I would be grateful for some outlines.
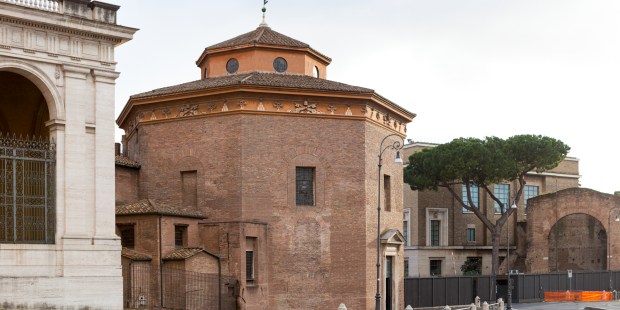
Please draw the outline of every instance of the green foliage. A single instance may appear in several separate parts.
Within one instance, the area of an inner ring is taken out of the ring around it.
[[[479,275],[481,274],[482,266],[482,261],[481,257],[468,257],[466,261],[464,263],[460,268],[463,273],[463,275]]]
[[[469,182],[479,186],[515,180],[529,171],[542,172],[556,167],[566,156],[570,148],[561,141],[548,137],[537,135],[516,135],[505,140],[495,137],[488,137],[483,140],[475,138],[458,138],[450,142],[412,154],[409,159],[409,165],[405,168],[404,181],[410,185],[413,190],[436,189],[441,186],[445,187],[451,184]]]

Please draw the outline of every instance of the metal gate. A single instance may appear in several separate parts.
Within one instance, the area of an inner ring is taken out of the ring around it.
[[[41,138],[24,139],[0,133],[0,243],[40,243],[49,244],[54,243],[55,221],[55,144],[47,139]]]

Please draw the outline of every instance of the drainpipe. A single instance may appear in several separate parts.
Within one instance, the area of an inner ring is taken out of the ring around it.
[[[162,245],[162,216],[160,213],[159,218],[158,228],[159,230],[159,243],[158,241],[159,247],[159,274],[160,294],[160,308],[163,308],[163,266]]]

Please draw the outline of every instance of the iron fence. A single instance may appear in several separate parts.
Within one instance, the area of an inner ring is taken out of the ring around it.
[[[124,292],[123,296],[125,308],[132,309],[175,309],[192,310],[196,309],[217,310],[232,310],[236,308],[234,292],[231,285],[235,281],[230,277],[223,277],[219,279],[217,274],[209,274],[166,268],[159,270],[158,266],[153,266],[148,262],[137,262],[123,266]]]
[[[0,243],[54,243],[55,217],[55,144],[47,139],[43,138],[28,138],[24,139],[0,133]]]
[[[469,304],[478,296],[482,300],[491,301],[500,298],[506,299],[507,285],[507,275],[497,277],[495,286],[491,276],[434,277],[422,278],[405,278],[405,304],[410,305],[414,308]],[[620,290],[620,271],[589,271],[587,272],[573,272],[571,278],[565,273],[529,274],[514,274],[510,276],[514,285],[512,296],[512,303],[543,301],[545,291],[587,291]]]

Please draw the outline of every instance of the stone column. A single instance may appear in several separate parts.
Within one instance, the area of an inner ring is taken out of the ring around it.
[[[81,67],[63,65],[65,81],[64,80],[66,118],[65,122],[64,171],[64,180],[65,194],[63,240],[63,244],[83,244],[90,243],[89,232],[92,221],[87,218],[88,211],[94,207],[87,200],[86,190],[90,187],[89,181],[92,177],[93,170],[88,172],[86,160],[85,121],[86,105],[93,99],[88,94],[87,74],[90,74],[90,69]]]
[[[114,154],[113,150],[114,144],[114,137],[115,81],[120,74],[116,72],[94,70],[95,98],[95,204],[95,243],[115,244],[119,245],[119,239],[115,233],[115,173]]]

